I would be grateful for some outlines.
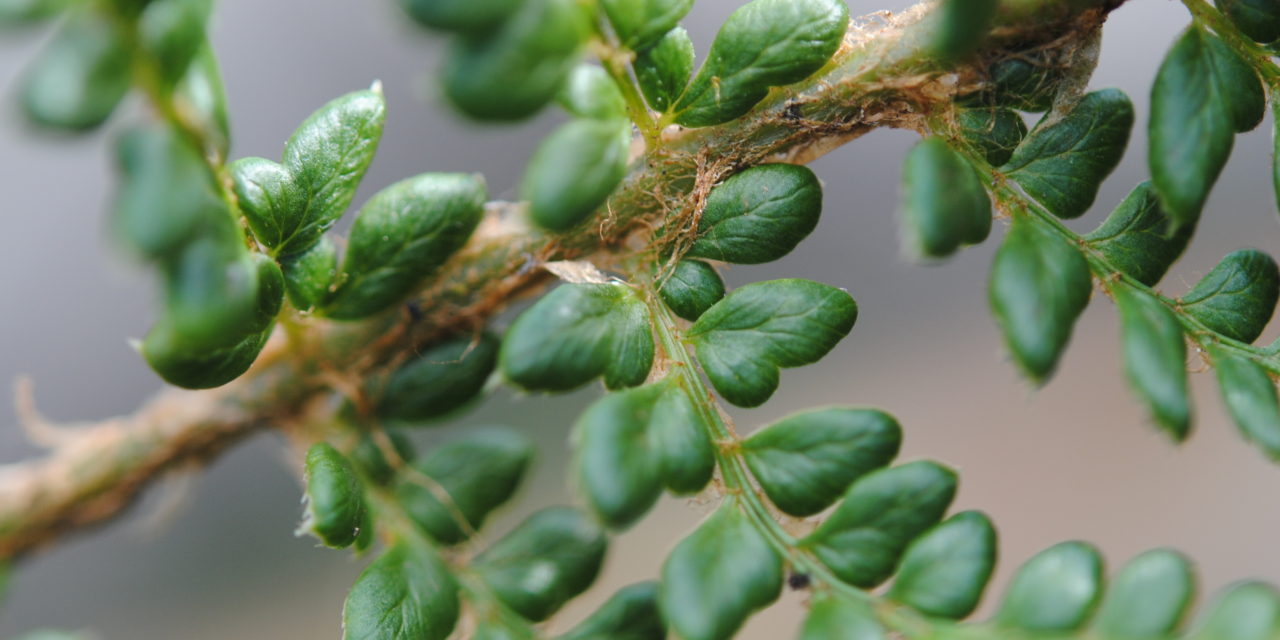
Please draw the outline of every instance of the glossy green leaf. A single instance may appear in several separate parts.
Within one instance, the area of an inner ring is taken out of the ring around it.
[[[1208,607],[1207,614],[1195,633],[1190,636],[1193,640],[1273,640],[1280,632],[1280,596],[1273,587],[1259,582],[1244,582],[1232,586]]]
[[[1085,95],[1066,115],[1058,119],[1051,114],[1042,119],[1015,150],[1010,161],[1000,169],[1014,180],[1028,193],[1056,215],[1063,218],[1075,218],[1085,213],[1093,203],[1103,180],[1115,169],[1123,155],[1134,123],[1134,108],[1128,97],[1118,89],[1106,89]]]
[[[281,259],[280,263],[285,280],[286,293],[292,305],[301,312],[310,311],[323,302],[331,292],[330,288],[337,275],[338,259],[336,245],[326,236],[322,236],[317,243],[305,251]]]
[[[623,46],[638,51],[644,49],[672,30],[693,6],[695,0],[601,0],[601,4],[614,30]]]
[[[700,260],[685,259],[678,261],[667,279],[663,281],[659,293],[664,303],[679,317],[692,321],[696,320],[708,309],[725,296],[725,285],[715,268]]]
[[[995,255],[989,287],[989,301],[998,324],[1003,331],[1006,343],[1016,362],[1033,381],[1043,381],[1052,373],[1070,337],[1075,321],[1088,303],[1092,285],[1088,265],[1077,249],[1028,218],[1016,215],[1005,240]]]
[[[658,584],[654,582],[642,582],[622,588],[587,618],[563,635],[558,636],[558,640],[665,640],[666,630],[658,605]]]
[[[1208,329],[1235,340],[1250,343],[1257,339],[1271,318],[1280,294],[1280,273],[1275,262],[1269,255],[1255,249],[1244,249],[1227,255],[1184,296],[1178,301],[1183,312],[1199,321]]]
[[[743,115],[764,98],[770,87],[786,85],[802,80],[822,67],[836,51],[843,39],[849,18],[848,9],[842,0],[754,0],[733,13],[721,27],[711,47],[706,61],[673,109],[676,123],[689,127],[703,127],[723,123]]]
[[[266,247],[278,247],[296,231],[295,226],[308,210],[308,194],[296,184],[292,173],[282,165],[264,158],[251,157],[237,160],[228,167],[239,206],[256,238]]]
[[[1148,286],[1156,285],[1185,249],[1195,229],[1195,224],[1189,224],[1173,229],[1170,220],[1160,207],[1156,193],[1149,182],[1143,182],[1136,187],[1108,217],[1100,227],[1084,237],[1090,248],[1100,253],[1113,266],[1123,273]]]
[[[421,175],[398,182],[375,194],[360,210],[353,225],[336,289],[323,306],[325,315],[337,319],[357,319],[383,311],[404,300],[421,281],[430,275],[466,243],[483,216],[486,193],[484,181],[478,174],[433,174]]]
[[[1163,61],[1152,88],[1148,156],[1153,181],[1164,209],[1177,226],[1192,224],[1197,220],[1211,189],[1229,156],[1235,132],[1249,130],[1261,120],[1264,109],[1264,99],[1260,82],[1252,69],[1223,40],[1193,25],[1176,42]]]
[[[372,433],[363,432],[356,446],[351,451],[349,456],[352,463],[361,473],[378,485],[386,485],[396,476],[396,470],[383,451]],[[387,430],[385,434],[399,460],[406,463],[414,461],[417,456],[413,443],[401,431]]]
[[[1103,561],[1096,548],[1086,543],[1073,541],[1058,544],[1037,554],[1021,566],[1009,586],[996,619],[1001,625],[1013,627],[1036,633],[1071,632],[1083,625],[1093,613],[1101,593],[1103,576]]]
[[[930,616],[957,619],[965,617],[975,609],[994,568],[996,557],[996,533],[986,515],[976,511],[966,511],[953,516],[924,534],[910,545],[903,556],[896,578],[887,596]]]
[[[1280,39],[1280,7],[1272,0],[1214,0],[1218,6],[1242,32],[1257,42],[1269,43]]]
[[[953,60],[973,53],[983,42],[995,18],[998,0],[942,0],[937,4],[929,18],[931,23],[929,49],[937,57],[944,60]]]
[[[553,99],[575,64],[580,50],[592,33],[591,17],[584,5],[574,0],[523,0],[508,16],[502,26],[486,34],[458,38],[449,53],[443,75],[444,92],[453,104],[465,114],[481,120],[511,121],[530,117]]]
[[[627,119],[627,113],[625,101],[617,85],[604,69],[597,65],[583,64],[576,67],[568,78],[558,97],[560,104],[572,114],[580,118],[588,118],[601,120],[618,119]]]
[[[609,394],[594,403],[584,412],[575,425],[573,433],[574,456],[573,467],[578,488],[585,496],[592,509],[610,526],[621,528],[629,526],[651,508],[661,493],[662,485],[658,460],[649,447],[648,427],[652,424],[653,405],[665,390],[665,385],[656,384]]]
[[[205,37],[206,22],[212,9],[212,0],[150,0],[138,19],[137,26],[139,40],[143,48],[154,61],[161,81],[167,86],[174,86],[182,79],[190,65],[206,42]]]
[[[482,33],[496,28],[522,5],[522,0],[398,0],[401,7],[415,20],[426,27],[451,31]]]
[[[656,400],[650,417],[648,447],[656,459],[661,480],[671,491],[681,494],[697,493],[710,482],[715,468],[715,449],[709,435],[711,427],[695,406],[687,390],[687,382],[682,375],[669,378],[666,391]]]
[[[809,605],[809,611],[799,636],[799,640],[889,640],[889,635],[866,604],[860,601],[841,598],[828,591],[816,593]]]
[[[1182,441],[1188,434],[1191,422],[1191,413],[1186,366],[1186,339],[1178,319],[1162,302],[1139,290],[1121,284],[1110,289],[1120,313],[1123,344],[1125,372],[1131,386],[1143,400],[1156,424],[1168,432],[1175,441]]]
[[[906,157],[903,172],[902,232],[907,251],[915,256],[944,257],[953,253],[961,246],[980,243],[989,235],[992,221],[991,203],[984,187],[971,164],[939,138],[926,138],[910,150]]]
[[[802,541],[802,546],[808,548],[842,580],[862,588],[871,588],[881,583],[891,575],[903,550],[917,536],[940,521],[955,495],[957,480],[953,471],[928,461],[919,461],[871,473],[854,483],[831,515],[811,534]]]
[[[688,84],[692,73],[695,54],[693,43],[684,27],[675,27],[650,46],[637,52],[633,65],[637,82],[646,100],[654,110],[665,112],[671,107],[683,92]]]
[[[299,526],[298,534],[308,533],[315,536],[325,545],[334,548],[343,548],[351,545],[358,536],[360,527],[364,521],[366,509],[362,485],[351,463],[327,442],[320,442],[311,446],[305,457],[306,510],[303,523]]]
[[[563,125],[542,141],[529,162],[521,186],[521,197],[529,201],[529,214],[536,224],[554,231],[565,231],[577,225],[602,206],[626,174],[628,153],[630,149],[631,125],[626,119],[597,120],[579,119]]]
[[[545,391],[567,391],[580,386],[603,374],[606,387],[613,389],[638,385],[644,382],[652,365],[654,350],[650,316],[645,304],[630,287],[619,283],[605,284],[565,284],[550,292],[517,318],[506,334],[499,356],[500,369],[509,380],[525,389]]]
[[[466,336],[449,339],[419,351],[392,374],[380,391],[376,410],[381,418],[399,423],[420,423],[448,416],[469,405],[477,398],[496,365],[499,341],[496,336],[486,332],[474,337]]]
[[[729,498],[692,533],[678,544],[663,564],[659,603],[672,631],[679,637],[688,640],[723,640],[731,637],[752,613],[772,603],[780,595],[782,584],[782,559],[740,510],[736,500]]]
[[[1131,560],[1112,580],[1110,588],[1103,601],[1094,624],[1105,637],[1132,640],[1148,638],[1164,638],[1174,633],[1194,597],[1195,579],[1189,561],[1179,553],[1166,549],[1156,549],[1142,554]]]
[[[1008,162],[1012,156],[1014,150],[1021,142],[1027,134],[1027,127],[1021,116],[1011,109],[998,107],[980,107],[978,108],[961,108],[956,110],[956,123],[964,141],[979,152],[991,166],[998,167]]]
[[[1223,401],[1235,423],[1245,437],[1272,459],[1280,460],[1280,402],[1277,398],[1276,383],[1262,366],[1252,360],[1221,347],[1215,346],[1209,350]]]
[[[766,164],[747,169],[732,176],[714,187],[708,196],[698,226],[698,236],[687,255],[741,264],[758,264],[776,260],[788,254],[816,227],[822,208],[822,190],[816,175],[806,167],[786,164]]]
[[[271,327],[257,334],[251,334],[228,346],[212,348],[189,347],[163,318],[148,334],[141,344],[141,353],[153,370],[170,384],[189,389],[204,389],[217,387],[234,380],[250,368],[271,335]]]
[[[704,313],[685,334],[695,347],[698,360],[717,391],[729,402],[742,407],[758,406],[768,400],[779,384],[780,368],[798,367],[818,361],[849,333],[857,318],[857,305],[847,292],[828,285],[801,279],[783,279],[754,283],[737,289]]]
[[[436,553],[426,547],[400,543],[391,547],[364,570],[347,596],[343,611],[343,640],[444,640],[451,632],[459,617],[460,607],[456,582]]]
[[[512,497],[534,453],[533,443],[526,436],[507,429],[473,429],[465,435],[448,441],[436,447],[413,463],[413,467],[435,483],[428,482],[413,473],[402,474],[395,495],[412,520],[433,538],[444,544],[455,544],[467,538],[468,532],[461,527],[457,516],[463,517],[472,529],[480,529],[488,514]],[[449,497],[452,507],[440,500],[441,491]]]
[[[202,235],[190,241],[179,254],[163,265],[165,298],[164,317],[183,344],[192,349],[203,347],[223,347],[241,341],[247,334],[261,329],[260,306],[263,298],[257,263],[234,235],[234,231],[227,230],[221,233]],[[224,224],[230,225],[230,217],[225,217]]]
[[[129,89],[132,71],[130,50],[121,30],[90,8],[82,8],[69,16],[26,73],[19,90],[26,115],[35,123],[51,128],[78,131],[95,128],[106,120]]]
[[[179,132],[167,126],[158,125],[128,130],[117,142],[117,165],[122,176],[111,223],[115,236],[139,256],[152,260],[175,256],[197,235],[211,225],[228,226],[232,218],[226,203],[221,199],[213,176],[201,153]]]
[[[545,620],[571,599],[585,591],[594,581],[602,564],[607,545],[606,533],[584,513],[567,507],[551,507],[535,513],[473,560],[471,564],[475,572],[504,603],[520,614],[534,621]]]
[[[374,156],[382,134],[386,111],[385,99],[379,90],[365,90],[351,93],[330,101],[306,119],[286,143],[282,165],[292,176],[294,184],[301,192],[307,206],[290,217],[276,220],[278,242],[274,244],[264,241],[281,256],[296,253],[309,249],[345,212]]]
[[[796,516],[813,516],[832,504],[860,477],[889,463],[897,455],[901,442],[901,428],[894,418],[883,412],[872,409],[833,407],[794,414],[761,430],[745,440],[741,446],[745,460],[759,484],[775,505],[784,512]]]

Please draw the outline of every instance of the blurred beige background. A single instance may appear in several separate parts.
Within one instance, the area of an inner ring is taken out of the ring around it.
[[[1199,420],[1190,442],[1175,449],[1148,424],[1121,377],[1114,308],[1099,298],[1082,319],[1059,374],[1039,392],[1017,379],[986,309],[985,277],[997,238],[940,266],[915,266],[898,257],[895,217],[900,160],[913,135],[878,131],[814,164],[827,186],[825,220],[796,254],[774,264],[729,271],[731,285],[775,277],[809,277],[850,289],[862,308],[858,326],[832,356],[819,365],[785,372],[780,393],[765,409],[735,412],[743,428],[760,425],[800,408],[831,403],[876,405],[897,414],[908,432],[902,459],[935,458],[962,471],[958,508],[980,508],[993,515],[1001,534],[999,581],[1036,550],[1071,537],[1095,541],[1107,552],[1112,568],[1146,547],[1172,545],[1197,559],[1205,591],[1249,575],[1280,582],[1280,557],[1274,549],[1280,525],[1280,470],[1243,443],[1223,416],[1211,375],[1193,376]],[[158,528],[146,525],[168,491],[152,491],[142,507],[108,529],[75,539],[23,565],[0,616],[0,639],[40,626],[91,629],[110,640],[338,637],[341,600],[363,563],[292,536],[300,510],[298,489],[274,435],[265,434],[238,448],[187,484],[186,508]],[[148,328],[153,296],[150,277],[110,249],[104,231],[105,202],[112,188],[106,135],[70,139],[26,130],[13,105],[13,86],[46,34],[38,31],[0,33],[0,177],[6,232],[0,242],[0,383],[32,374],[41,406],[55,420],[91,419],[128,411],[160,385],[125,343]],[[313,109],[332,97],[382,79],[390,102],[386,136],[358,201],[402,177],[424,171],[483,171],[496,198],[513,197],[525,158],[559,116],[548,115],[525,126],[483,129],[462,123],[440,104],[429,72],[438,65],[440,41],[407,26],[390,1],[222,0],[212,34],[224,65],[234,122],[234,155],[276,156],[292,128]],[[1275,252],[1280,234],[1270,183],[1270,121],[1241,139],[1188,254],[1161,287],[1181,294],[1228,251],[1249,245]],[[1089,229],[1145,175],[1145,116],[1150,83],[1161,56],[1189,16],[1174,0],[1132,0],[1108,22],[1096,87],[1118,86],[1131,94],[1141,115],[1126,161],[1103,188],[1096,210],[1072,226]],[[568,426],[597,389],[558,398],[516,397],[505,391],[454,427],[415,434],[423,444],[471,423],[500,422],[527,429],[540,443],[540,460],[517,503],[494,522],[493,536],[537,506],[573,500],[562,476]],[[708,508],[667,498],[645,521],[614,543],[597,595],[654,575],[666,551]],[[793,636],[801,598],[788,593],[780,604],[751,621],[741,637],[761,640]],[[687,23],[704,53],[718,24],[739,2],[701,0]],[[0,430],[0,463],[35,454],[9,419]],[[908,5],[904,0],[849,0],[854,14]],[[591,609],[585,598],[561,616],[570,624]],[[113,130],[137,114],[136,104],[113,122]],[[0,398],[0,413],[12,416],[12,402]]]

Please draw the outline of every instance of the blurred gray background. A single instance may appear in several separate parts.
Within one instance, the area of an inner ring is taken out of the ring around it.
[[[849,289],[862,307],[858,325],[834,354],[819,365],[785,372],[777,398],[764,409],[734,412],[743,428],[752,428],[799,409],[829,403],[877,405],[899,416],[907,432],[902,459],[935,458],[961,470],[960,508],[981,508],[992,515],[1001,532],[999,582],[1036,550],[1065,539],[1091,539],[1106,551],[1112,568],[1149,546],[1175,546],[1197,560],[1204,592],[1249,575],[1279,581],[1280,471],[1241,441],[1221,410],[1211,374],[1193,375],[1199,421],[1188,444],[1175,448],[1148,423],[1121,376],[1115,310],[1100,296],[1079,323],[1061,370],[1045,389],[1031,390],[1008,362],[986,307],[986,274],[998,236],[942,265],[916,266],[898,256],[895,220],[900,160],[914,134],[875,132],[814,164],[827,186],[824,220],[796,254],[771,265],[730,270],[731,285],[775,277],[809,277]],[[292,535],[300,511],[298,487],[276,436],[263,433],[188,481],[151,491],[141,507],[105,530],[79,537],[23,564],[0,616],[0,639],[41,626],[91,630],[110,640],[338,637],[343,596],[364,563]],[[112,190],[108,133],[72,139],[29,131],[14,108],[13,85],[48,33],[36,30],[0,33],[0,183],[7,229],[0,243],[0,384],[31,374],[42,409],[55,420],[93,419],[128,412],[161,385],[125,342],[146,332],[154,303],[151,276],[113,251],[104,232],[105,207]],[[461,121],[441,104],[432,81],[442,42],[407,25],[391,1],[223,0],[212,31],[230,94],[235,156],[277,156],[293,127],[326,100],[381,79],[390,102],[386,135],[357,202],[397,179],[423,171],[482,171],[497,198],[514,197],[524,160],[559,116],[552,114],[520,127],[479,128]],[[1274,251],[1280,232],[1270,181],[1270,121],[1241,139],[1188,254],[1161,285],[1168,293],[1181,294],[1224,254],[1246,245]],[[1095,211],[1072,226],[1088,229],[1145,176],[1145,119],[1149,87],[1160,58],[1189,16],[1173,0],[1131,0],[1108,21],[1096,87],[1120,86],[1132,96],[1141,115],[1125,162],[1103,188]],[[459,424],[416,436],[423,442],[476,423],[509,423],[537,436],[541,458],[518,501],[494,521],[493,536],[537,506],[574,500],[562,476],[568,426],[597,389],[560,398],[518,397],[504,391]],[[653,576],[670,546],[708,510],[707,504],[667,498],[643,523],[616,540],[595,596],[572,604],[560,618],[569,625],[615,588]],[[789,592],[777,606],[751,620],[741,638],[791,638],[803,597]],[[702,0],[687,22],[701,52],[737,1]],[[0,421],[0,463],[37,454],[10,419]],[[905,7],[904,0],[849,0],[853,14]],[[183,487],[185,508],[154,527],[156,509]],[[135,103],[112,122],[113,130],[142,113]],[[12,401],[0,392],[0,414],[12,416]]]

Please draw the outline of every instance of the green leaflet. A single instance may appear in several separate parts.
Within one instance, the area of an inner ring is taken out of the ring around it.
[[[992,218],[990,200],[983,185],[971,164],[939,138],[927,138],[908,151],[903,168],[903,201],[901,213],[901,227],[907,251],[915,256],[942,257],[952,254],[962,245],[981,243],[989,235]]]
[[[1012,355],[1024,372],[1034,381],[1042,381],[1052,373],[1070,337],[1074,323],[1089,301],[1091,281],[1088,265],[1077,249],[1024,216],[1015,216],[1005,240],[995,255],[989,287],[989,301]]]
[[[228,346],[212,348],[190,347],[165,320],[161,319],[142,342],[141,353],[153,370],[170,384],[189,389],[202,389],[218,387],[233,380],[249,369],[270,337],[272,326],[259,333],[251,334]]]
[[[508,330],[499,354],[499,367],[510,381],[528,390],[553,391],[569,391],[603,375],[606,387],[614,389],[642,384],[652,366],[654,349],[650,317],[646,305],[629,286],[619,283],[604,284],[564,284],[552,291],[519,316]]]
[[[562,106],[576,117],[603,120],[628,118],[625,101],[617,85],[603,68],[597,65],[582,64],[577,66],[569,76],[557,99]]]
[[[665,113],[686,89],[692,72],[695,53],[693,43],[684,27],[675,27],[650,46],[637,52],[633,65],[636,79],[645,98],[654,110]]]
[[[194,148],[182,134],[166,125],[132,128],[118,139],[116,147],[117,164],[121,178],[111,223],[115,236],[141,257],[152,260],[175,256],[186,246],[191,238],[209,226],[226,225],[232,220],[226,204],[220,197],[215,180],[199,150]]]
[[[1197,220],[1211,189],[1227,160],[1233,144],[1234,133],[1252,129],[1262,118],[1265,103],[1260,82],[1251,67],[1217,37],[1193,25],[1179,39],[1165,57],[1152,87],[1148,157],[1153,181],[1163,206],[1176,226],[1192,224]]]
[[[687,640],[723,640],[731,637],[752,613],[772,603],[780,595],[782,584],[782,560],[742,512],[734,499],[729,498],[691,534],[678,544],[663,564],[659,604],[674,634]]]
[[[693,0],[601,0],[601,4],[623,46],[638,51],[645,49],[671,31],[688,12],[694,4]]]
[[[1243,33],[1258,42],[1267,43],[1280,39],[1280,7],[1270,0],[1214,0],[1218,6]]]
[[[1189,562],[1179,553],[1165,549],[1156,549],[1144,553],[1131,560],[1112,580],[1110,588],[1102,603],[1094,627],[1107,637],[1135,640],[1146,638],[1165,638],[1175,632],[1194,596],[1194,576]]]
[[[843,0],[753,0],[733,13],[720,28],[708,54],[708,58],[672,110],[676,123],[689,127],[703,127],[723,123],[745,114],[766,96],[770,87],[786,85],[802,80],[822,67],[839,47],[848,24],[848,10]]]
[[[456,582],[436,553],[427,547],[402,542],[393,546],[365,568],[347,596],[343,611],[343,640],[443,640],[449,635],[457,621],[460,608]]]
[[[1273,314],[1280,292],[1280,273],[1273,259],[1266,254],[1254,249],[1237,250],[1226,256],[1184,296],[1179,301],[1180,308],[1188,315],[1197,320],[1210,330],[1240,342],[1251,343],[1260,335]]]
[[[713,266],[699,260],[685,259],[679,261],[667,279],[663,281],[659,291],[662,300],[676,315],[687,320],[695,321],[708,309],[725,296],[725,284]]]
[[[1125,372],[1131,386],[1144,401],[1156,423],[1178,442],[1185,439],[1190,429],[1191,415],[1186,367],[1186,339],[1177,317],[1159,300],[1139,290],[1118,284],[1110,289],[1120,313],[1123,342]]]
[[[451,49],[443,73],[444,92],[454,105],[466,115],[482,120],[513,121],[531,116],[552,100],[574,66],[580,50],[592,33],[591,17],[584,5],[574,0],[522,0],[500,27],[491,32],[458,38]]]
[[[662,481],[667,488],[678,494],[690,494],[698,492],[710,482],[715,468],[715,449],[709,435],[710,427],[695,406],[687,390],[688,381],[681,374],[668,379],[668,388],[655,402],[650,418],[648,447],[656,458]]]
[[[206,40],[185,73],[174,92],[191,106],[191,115],[205,135],[220,159],[226,158],[229,150],[230,140],[230,128],[225,91],[217,61],[210,45]]]
[[[1103,576],[1103,561],[1096,548],[1086,543],[1073,541],[1058,544],[1037,554],[1021,566],[1010,584],[996,619],[1000,625],[1022,629],[1034,633],[1073,632],[1085,623],[1093,613],[1101,592]]]
[[[311,446],[305,457],[306,509],[303,523],[299,526],[298,534],[307,533],[315,536],[325,545],[334,548],[348,547],[357,539],[361,525],[365,519],[365,504],[362,486],[350,462],[328,443],[320,442]]]
[[[1124,93],[1116,89],[1106,89],[1087,94],[1060,120],[1048,115],[1034,128],[1014,151],[1011,160],[1000,169],[1018,183],[1023,189],[1057,216],[1068,219],[1078,217],[1086,212],[1095,200],[1102,181],[1115,169],[1123,155],[1134,121],[1133,105]]]
[[[219,228],[189,241],[178,255],[163,264],[165,299],[164,320],[188,348],[223,347],[240,341],[248,334],[261,329],[262,300],[272,292],[263,290],[258,264],[251,253],[239,244],[233,229]],[[218,227],[230,227],[230,217],[222,217]]]
[[[19,89],[25,114],[34,122],[45,127],[75,131],[84,131],[101,125],[112,113],[130,87],[132,67],[130,49],[121,31],[91,8],[85,7],[72,12],[25,74]]]
[[[510,14],[521,6],[523,0],[398,0],[401,7],[414,19],[426,27],[450,31],[481,33],[497,28]]]
[[[661,493],[660,468],[654,452],[649,449],[648,429],[652,422],[653,407],[666,385],[656,384],[609,394],[592,404],[580,417],[573,430],[574,472],[579,490],[584,493],[588,503],[607,525],[618,528],[628,527],[651,508]]]
[[[385,485],[395,477],[396,471],[381,450],[373,435],[367,431],[360,435],[359,443],[348,453],[352,464],[365,476],[378,485]],[[417,456],[412,442],[401,431],[387,430],[385,433],[400,460],[407,463],[415,460]]]
[[[518,613],[534,622],[547,619],[569,600],[585,591],[594,581],[600,569],[607,546],[606,533],[581,511],[565,507],[552,507],[536,512],[472,561],[472,569],[492,590],[496,596]]]
[[[1264,368],[1251,360],[1214,345],[1209,350],[1223,402],[1245,438],[1257,446],[1271,459],[1280,459],[1280,408],[1275,383]]]
[[[270,248],[280,247],[296,231],[296,227],[307,213],[309,194],[295,182],[292,172],[281,164],[262,158],[250,157],[236,160],[228,168],[233,180],[233,187],[239,206],[255,237],[264,245]],[[308,249],[302,249],[294,255]]]
[[[282,164],[293,178],[293,183],[302,193],[306,203],[305,209],[284,212],[274,223],[279,230],[278,239],[271,237],[261,239],[281,256],[306,250],[343,215],[374,156],[382,134],[386,110],[385,99],[379,91],[365,89],[335,99],[323,106],[304,121],[286,143]]]
[[[993,86],[993,101],[996,105],[1009,107],[1023,111],[1040,112],[1048,110],[1052,105],[1065,76],[1064,71],[1060,66],[1048,61],[1029,60],[1022,57],[1012,57],[997,62],[988,70]]]
[[[578,486],[595,512],[609,525],[620,528],[629,526],[649,509],[659,496],[664,483],[675,491],[687,493],[698,491],[709,481],[714,468],[714,453],[707,429],[684,389],[682,378],[670,378],[661,382],[608,395],[591,405],[576,423],[573,434],[575,454],[573,463]]]
[[[891,575],[904,548],[917,536],[937,523],[943,516],[955,495],[957,479],[953,471],[928,461],[919,461],[871,473],[854,483],[832,514],[801,542],[801,546],[809,549],[842,580],[860,588],[871,588],[881,583]]]
[[[1170,267],[1183,253],[1195,229],[1195,224],[1187,224],[1174,229],[1169,219],[1160,207],[1157,195],[1149,182],[1143,182],[1136,187],[1108,217],[1102,225],[1085,237],[1090,248],[1102,254],[1110,264],[1121,272],[1150,287],[1158,283]]]
[[[1011,109],[999,107],[978,107],[956,109],[956,123],[963,140],[985,158],[990,165],[998,167],[1008,162],[1012,156],[1014,150],[1027,134],[1026,124],[1018,114]]]
[[[666,630],[657,604],[658,586],[656,582],[642,582],[622,588],[587,618],[563,635],[558,636],[556,640],[665,640]]]
[[[377,193],[362,207],[353,224],[337,287],[323,306],[324,315],[337,319],[357,319],[383,311],[402,301],[419,284],[465,244],[483,216],[486,193],[484,181],[478,174],[433,174],[424,174],[398,182]]]
[[[533,455],[534,445],[526,436],[508,429],[473,429],[465,435],[443,443],[413,462],[413,467],[422,474],[435,481],[436,487],[412,473],[403,474],[395,491],[397,499],[413,521],[434,539],[444,544],[455,544],[466,539],[467,534],[455,519],[454,510],[442,503],[433,489],[442,489],[451,499],[452,503],[473,529],[479,529],[489,513],[507,501],[514,493]]]
[[[137,26],[140,43],[158,67],[160,79],[165,85],[171,87],[182,79],[191,63],[205,44],[205,26],[212,8],[212,0],[151,0],[138,18]]]
[[[840,598],[827,590],[814,595],[809,607],[809,611],[799,636],[800,640],[888,640],[888,634],[876,619],[875,615],[863,602]]]
[[[996,533],[986,515],[976,511],[966,511],[954,515],[913,542],[904,555],[888,597],[930,616],[957,619],[967,616],[977,605],[993,570],[996,558]]]
[[[891,416],[879,410],[839,407],[799,412],[761,430],[745,440],[741,446],[746,463],[772,502],[785,513],[796,516],[814,515],[829,506],[843,494],[855,480],[869,472],[887,465],[897,455],[901,442],[901,427]]]
[[[553,231],[565,231],[578,224],[603,205],[626,174],[632,124],[627,119],[615,118],[607,120],[579,119],[563,125],[541,142],[528,164],[521,186],[521,197],[529,201],[529,214],[535,223]]]
[[[941,0],[930,16],[929,50],[941,60],[953,60],[973,53],[983,42],[994,19],[998,3],[997,0]]]
[[[704,258],[742,264],[758,264],[776,260],[788,254],[816,227],[822,208],[822,190],[816,175],[806,167],[786,164],[767,164],[749,168],[730,177],[714,187],[708,196],[698,224],[698,236],[687,255],[691,257]]]
[[[333,242],[326,236],[322,236],[318,242],[306,251],[279,259],[285,280],[285,290],[292,305],[300,311],[307,312],[321,304],[331,291],[330,287],[337,275],[338,263],[337,251]]]
[[[377,395],[377,413],[382,419],[403,423],[421,423],[448,416],[469,405],[479,395],[496,364],[499,341],[493,334],[485,332],[475,336],[464,336],[443,341],[418,352],[393,373]]]
[[[1256,582],[1245,582],[1234,585],[1217,599],[1207,610],[1207,614],[1195,633],[1190,636],[1193,640],[1272,640],[1280,630],[1280,597],[1271,586]]]
[[[717,391],[730,403],[744,407],[758,406],[768,400],[779,384],[780,369],[806,365],[820,360],[852,329],[857,317],[857,305],[847,292],[828,285],[801,279],[783,279],[756,283],[739,288],[714,305],[695,322],[685,335],[695,347],[698,360]]]

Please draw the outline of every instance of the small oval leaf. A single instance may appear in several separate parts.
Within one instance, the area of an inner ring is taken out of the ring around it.
[[[1020,567],[1009,586],[996,620],[1002,625],[1018,628],[1035,633],[1071,632],[1083,625],[1093,613],[1101,593],[1102,583],[1103,561],[1096,548],[1086,543],[1073,541],[1061,543],[1038,553]]]
[[[1255,249],[1243,249],[1227,255],[1184,296],[1178,301],[1180,309],[1212,331],[1241,342],[1250,343],[1258,338],[1271,318],[1280,295],[1280,270],[1269,255]]]
[[[955,515],[917,539],[905,552],[895,580],[887,596],[927,615],[953,619],[963,618],[975,609],[994,568],[996,557],[996,533],[986,515],[976,511],[967,511]]]
[[[435,552],[426,547],[400,543],[393,546],[380,556],[363,571],[348,595],[343,610],[343,640],[444,640],[452,631],[460,612],[457,583]]]
[[[784,164],[767,164],[750,168],[734,175],[714,187],[708,196],[698,224],[698,236],[687,255],[691,257],[711,259],[741,264],[758,264],[776,260],[788,254],[816,228],[822,208],[822,191],[817,177],[807,167]]]
[[[348,547],[357,539],[361,526],[365,520],[365,504],[362,485],[350,462],[328,443],[320,442],[311,446],[305,457],[306,514],[297,534],[307,533],[314,536],[327,546],[334,548]]]
[[[678,261],[667,279],[663,281],[659,293],[664,303],[678,316],[687,320],[695,321],[708,309],[725,296],[725,285],[715,268],[705,262],[698,260],[686,259]]]

